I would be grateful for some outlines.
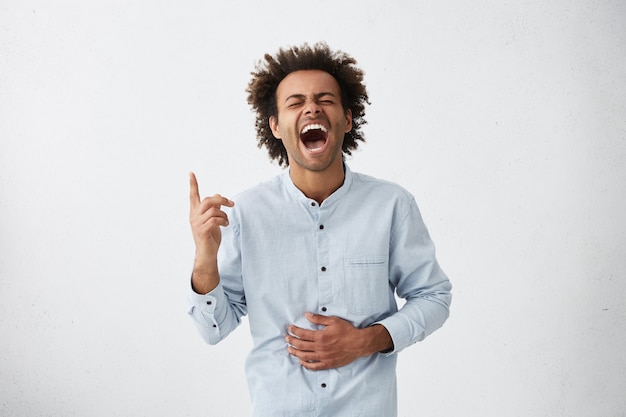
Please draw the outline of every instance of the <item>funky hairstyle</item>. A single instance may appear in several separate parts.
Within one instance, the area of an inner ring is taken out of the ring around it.
[[[330,50],[326,43],[320,42],[310,46],[306,43],[301,46],[294,46],[286,49],[281,48],[276,55],[264,54],[264,61],[259,61],[246,90],[248,94],[247,100],[256,114],[255,126],[259,148],[266,147],[268,151],[270,159],[277,160],[279,166],[289,166],[288,154],[281,140],[276,140],[272,133],[269,122],[270,116],[278,117],[276,98],[276,91],[280,82],[290,73],[302,70],[322,70],[332,75],[338,82],[341,92],[341,100],[344,110],[351,110],[352,116],[352,129],[344,135],[342,150],[345,154],[351,155],[351,151],[357,149],[359,141],[365,141],[361,128],[366,122],[365,117],[365,104],[370,104],[365,86],[363,82],[363,71],[356,67],[356,59],[343,52]]]

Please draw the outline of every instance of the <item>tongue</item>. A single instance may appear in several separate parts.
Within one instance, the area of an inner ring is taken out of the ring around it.
[[[320,148],[324,145],[325,141],[326,140],[320,139],[318,140],[309,140],[304,142],[305,145],[307,149],[316,149]]]

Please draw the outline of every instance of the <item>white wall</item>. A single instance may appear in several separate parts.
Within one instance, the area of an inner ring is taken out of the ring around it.
[[[281,46],[323,40],[354,55],[365,70],[372,103],[368,111],[367,143],[349,162],[353,169],[398,182],[414,193],[438,248],[440,261],[455,285],[451,319],[437,334],[400,354],[400,416],[578,416],[624,416],[626,412],[626,280],[624,205],[626,201],[626,3],[619,1],[509,1],[393,2],[316,0],[303,3],[274,0],[265,2],[145,1],[56,2],[0,0],[0,416],[244,416],[250,410],[242,365],[250,343],[246,325],[218,347],[204,345],[185,313],[185,297],[194,250],[188,224],[188,171],[197,171],[202,192],[230,195],[280,171],[255,144],[253,120],[243,92],[256,60]]]

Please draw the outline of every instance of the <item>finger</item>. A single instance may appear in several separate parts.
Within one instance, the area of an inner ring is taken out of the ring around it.
[[[227,218],[219,217],[211,217],[203,221],[201,218],[199,225],[203,228],[198,230],[204,230],[209,231],[213,229],[214,227],[219,226],[226,227],[230,224]]]
[[[319,355],[314,352],[298,350],[290,347],[288,350],[289,354],[297,358],[302,362],[313,362],[318,361],[320,360]]]
[[[330,316],[326,316],[307,312],[305,315],[306,319],[310,321],[312,323],[320,325],[327,326],[333,323],[334,319],[334,318]]]
[[[300,360],[300,365],[307,369],[312,370],[323,370],[331,368],[325,363],[321,361],[306,361]]]
[[[315,336],[318,331],[304,329],[291,325],[293,326],[289,326],[289,333],[290,333],[296,337],[301,340],[308,341],[315,341]]]
[[[200,198],[197,180],[195,174],[191,171],[189,175],[190,181],[190,204],[192,209],[196,207],[200,204]]]
[[[315,370],[328,369],[329,367],[326,361],[322,360],[320,356],[314,353],[310,352],[305,352],[294,350],[290,350],[290,354],[299,360],[300,365],[306,368],[311,370]]]
[[[217,207],[210,207],[210,208],[202,213],[199,214],[199,220],[201,223],[205,223],[212,218],[221,218],[227,221],[228,221],[228,215]]]
[[[232,207],[234,206],[234,202],[225,197],[224,197],[219,194],[216,194],[210,197],[205,197],[201,202],[201,206],[202,211],[205,211],[212,207],[220,208],[221,206]]]
[[[293,336],[287,335],[285,338],[285,340],[289,346],[289,347],[299,351],[305,351],[310,352],[314,351],[315,343],[311,341],[304,340]]]

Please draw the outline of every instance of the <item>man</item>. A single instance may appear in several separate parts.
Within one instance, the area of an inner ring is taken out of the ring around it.
[[[248,101],[256,111],[258,144],[267,148],[271,158],[290,168],[275,178],[243,192],[232,201],[219,195],[200,200],[196,178],[190,173],[190,220],[196,248],[189,312],[204,339],[211,344],[218,343],[238,325],[242,316],[247,314],[254,346],[245,365],[252,402],[253,416],[333,416],[389,417],[397,414],[395,367],[398,352],[439,328],[448,317],[451,285],[435,259],[435,249],[412,196],[400,186],[352,172],[344,162],[343,153],[350,154],[363,138],[360,130],[368,97],[363,82],[363,74],[353,58],[321,43],[280,50],[275,56],[265,55],[265,62],[259,64],[248,87]],[[407,302],[398,312],[393,292]]]

